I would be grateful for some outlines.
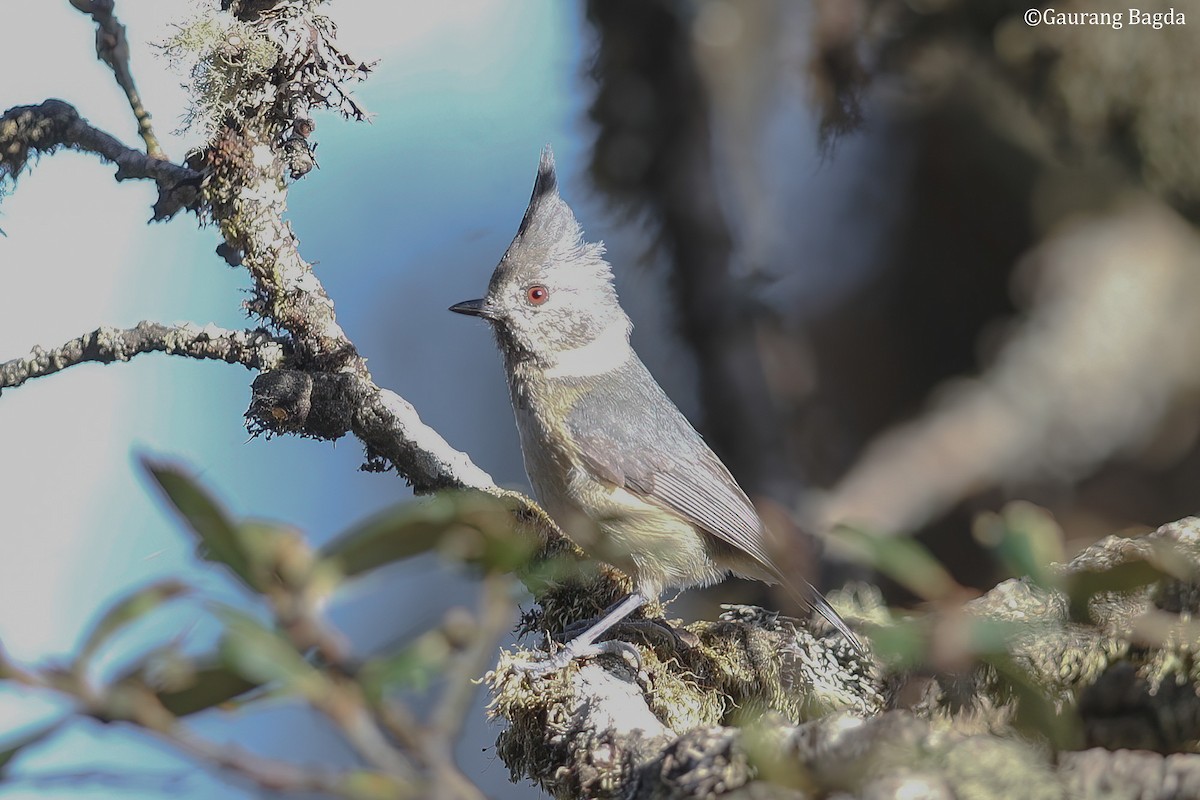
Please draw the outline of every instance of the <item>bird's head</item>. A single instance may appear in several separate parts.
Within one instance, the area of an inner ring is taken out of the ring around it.
[[[611,343],[611,348],[627,347],[631,324],[618,303],[610,265],[605,261],[603,244],[584,242],[583,232],[569,206],[559,196],[552,149],[547,145],[542,153],[532,196],[516,235],[494,271],[485,297],[453,305],[449,310],[483,318],[491,324],[506,358],[511,361],[531,360],[545,368],[554,368],[565,356],[586,347]]]

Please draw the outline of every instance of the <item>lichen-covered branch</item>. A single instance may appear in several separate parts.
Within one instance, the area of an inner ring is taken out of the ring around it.
[[[1111,537],[1087,549],[1040,584],[1028,579],[1006,581],[981,598],[907,630],[908,646],[928,635],[931,655],[919,672],[903,663],[866,665],[852,653],[772,615],[746,608],[734,609],[720,622],[689,625],[694,644],[663,640],[646,649],[637,671],[614,657],[534,680],[503,662],[490,676],[494,714],[509,722],[497,749],[516,777],[533,779],[557,797],[708,797],[745,788],[754,797],[840,796],[853,797],[1101,798],[1115,784],[1169,799],[1193,797],[1200,775],[1200,699],[1196,694],[1200,631],[1191,620],[1200,610],[1200,519],[1186,519],[1138,539]],[[860,607],[851,618],[886,620],[876,594],[861,592],[842,600]]]
[[[360,120],[366,114],[342,87],[346,82],[364,77],[370,66],[350,58],[334,45],[335,25],[310,2],[281,0],[277,2],[226,4],[247,31],[278,49],[273,68],[267,73],[245,65],[246,75],[238,74],[239,59],[208,58],[207,70],[222,70],[220,83],[237,89],[239,120],[229,119],[196,163],[205,165],[203,173],[139,153],[85,122],[71,105],[59,100],[12,108],[0,118],[0,172],[16,178],[32,155],[47,155],[64,146],[95,153],[118,165],[117,179],[152,178],[161,186],[154,218],[168,217],[183,206],[217,222],[226,239],[220,250],[228,262],[244,266],[254,279],[255,295],[245,306],[287,335],[288,351],[253,352],[231,339],[196,339],[143,325],[126,333],[103,329],[57,349],[5,363],[3,386],[10,387],[84,360],[107,362],[153,350],[232,360],[266,372],[285,365],[297,370],[265,378],[296,403],[289,409],[272,394],[256,398],[249,415],[259,432],[297,432],[322,438],[336,438],[351,430],[362,437],[372,466],[392,465],[421,491],[463,485],[498,492],[491,478],[424,424],[409,403],[373,384],[364,360],[336,321],[333,304],[299,249],[298,241],[283,217],[286,203],[286,175],[297,176],[292,137],[313,131],[308,114],[313,106],[335,108]],[[96,15],[99,26],[114,25],[111,0],[79,0],[75,7]]]
[[[154,132],[149,112],[145,108],[136,87],[130,66],[130,50],[125,27],[114,15],[114,0],[71,0],[72,5],[79,11],[90,15],[97,25],[96,40],[97,57],[112,69],[116,80],[124,92],[137,121],[139,133],[145,144],[147,156],[165,161],[166,156]]]
[[[127,360],[144,353],[159,352],[199,359],[219,360],[257,370],[267,370],[283,362],[287,349],[287,343],[263,330],[231,331],[212,326],[172,325],[144,321],[130,329],[103,327],[49,350],[36,346],[29,356],[0,363],[0,390],[18,387],[28,380],[52,374],[74,365],[90,362],[106,364]]]
[[[200,198],[201,174],[192,169],[148,155],[125,145],[109,134],[94,127],[81,117],[71,104],[56,99],[49,99],[38,105],[11,107],[0,118],[0,179],[15,180],[25,168],[31,156],[47,155],[62,147],[93,153],[117,166],[116,180],[151,179],[158,184],[159,198],[154,207],[154,220],[168,219],[183,208],[197,209]]]

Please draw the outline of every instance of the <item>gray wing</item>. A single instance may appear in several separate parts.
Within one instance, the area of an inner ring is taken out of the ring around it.
[[[617,371],[593,380],[581,393],[566,422],[584,462],[595,475],[665,506],[715,537],[748,554],[777,578],[798,600],[816,609],[861,652],[863,647],[839,615],[816,589],[806,582],[807,596],[794,588],[767,555],[762,523],[748,498],[725,467],[636,357]]]
[[[615,374],[603,375],[585,389],[567,419],[568,429],[589,469],[596,475],[654,501],[675,512],[702,529],[747,554],[773,572],[777,571],[766,551],[761,523],[749,500],[721,462],[635,356]]]

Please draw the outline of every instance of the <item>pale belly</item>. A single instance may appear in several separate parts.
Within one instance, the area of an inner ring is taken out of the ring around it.
[[[567,442],[547,434],[547,422],[525,408],[517,408],[516,417],[526,471],[537,500],[576,545],[593,558],[608,563],[629,575],[647,596],[656,596],[665,589],[712,584],[724,578],[729,569],[715,564],[710,554],[708,537],[678,515],[631,492],[593,477]]]

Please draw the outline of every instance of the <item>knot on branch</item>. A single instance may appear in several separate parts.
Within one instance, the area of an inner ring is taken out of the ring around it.
[[[26,166],[31,151],[38,154],[50,154],[66,142],[68,128],[81,119],[73,105],[57,99],[48,99],[39,105],[17,106],[9,109],[0,119],[0,174],[14,178],[22,172]]]
[[[278,369],[261,374],[252,382],[252,399],[246,415],[248,427],[253,435],[288,433],[324,440],[336,440],[349,432],[353,413],[365,400],[366,384],[349,373],[316,373],[286,369]]]

